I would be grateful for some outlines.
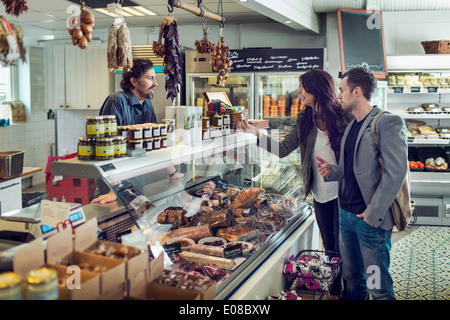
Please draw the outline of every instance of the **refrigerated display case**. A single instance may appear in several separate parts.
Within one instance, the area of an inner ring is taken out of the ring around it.
[[[280,140],[287,133],[294,122],[299,111],[303,108],[298,92],[300,75],[304,73],[289,73],[291,72],[275,73],[256,73],[256,91],[257,97],[255,107],[255,118],[268,120],[270,129],[278,131]],[[274,136],[273,132],[271,135]]]
[[[179,145],[149,152],[137,157],[129,157],[107,161],[82,161],[75,158],[51,163],[51,171],[53,175],[101,180],[115,192],[117,199],[114,203],[105,205],[91,204],[83,207],[86,218],[108,215],[109,219],[98,224],[101,230],[106,222],[109,228],[115,228],[115,220],[122,224],[124,220],[132,221],[133,225],[127,228],[146,235],[151,248],[158,244],[169,245],[169,239],[178,233],[182,234],[207,225],[207,236],[224,238],[230,243],[234,240],[246,242],[250,252],[243,257],[245,249],[234,258],[232,267],[222,269],[218,274],[215,299],[254,298],[263,299],[261,289],[254,291],[255,283],[253,279],[260,277],[258,270],[261,265],[272,270],[266,275],[278,279],[279,287],[267,286],[265,294],[277,294],[283,289],[281,270],[284,260],[280,258],[293,249],[312,249],[314,220],[311,207],[304,199],[302,182],[295,163],[287,158],[281,159],[256,146],[256,137],[250,134],[238,133],[193,145]],[[174,167],[185,176],[180,179],[168,179],[167,167]],[[170,260],[174,269],[188,271],[191,266],[188,261],[181,263]],[[179,247],[164,248],[177,252],[181,249],[181,242]],[[127,233],[120,225],[116,233]],[[237,295],[237,289],[245,292]],[[113,240],[119,237],[110,235]]]
[[[203,92],[226,92],[230,101],[233,106],[242,106],[249,110],[249,116],[253,118],[251,105],[252,107],[254,103],[254,75],[250,73],[234,73],[229,76],[225,84],[225,87],[216,86],[217,74],[211,73],[189,73],[186,75],[187,81],[186,80],[187,96],[186,101],[188,105],[197,106],[206,106],[206,101]]]

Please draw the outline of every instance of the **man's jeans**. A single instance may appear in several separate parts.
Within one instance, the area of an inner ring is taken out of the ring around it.
[[[342,269],[345,287],[344,292],[344,299],[351,300],[367,300],[370,294],[373,299],[394,300],[393,282],[389,272],[391,240],[392,230],[386,230],[368,225],[363,218],[359,218],[353,213],[340,209],[340,217],[339,221],[340,235],[339,237],[341,254],[343,262]]]

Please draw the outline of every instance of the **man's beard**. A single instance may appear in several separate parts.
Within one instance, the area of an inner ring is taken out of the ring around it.
[[[155,87],[150,87],[152,88],[147,89],[145,92],[141,90],[138,91],[141,96],[149,99],[153,99],[154,95],[154,91],[153,91]]]

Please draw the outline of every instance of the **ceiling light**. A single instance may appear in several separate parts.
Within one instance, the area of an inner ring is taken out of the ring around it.
[[[285,20],[285,24],[289,24],[293,22],[291,20],[287,20],[286,22]]]
[[[145,14],[152,16],[157,15],[157,14],[152,11],[149,10],[141,6],[137,6],[133,8],[137,10],[138,10],[144,13]]]
[[[240,2],[247,2],[247,0],[240,0]]]
[[[122,11],[123,11],[130,14],[134,16],[144,16],[144,13],[141,12],[130,7],[122,7]]]
[[[113,17],[117,16],[115,14],[110,12],[106,9],[100,8],[102,9],[95,8],[97,9],[93,9],[101,13],[105,14],[109,16]],[[123,16],[129,17],[133,16],[130,14],[125,12],[121,12],[123,13]]]

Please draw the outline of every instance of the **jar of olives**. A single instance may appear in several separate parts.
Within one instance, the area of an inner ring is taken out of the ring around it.
[[[92,117],[87,117],[86,122],[86,133],[87,137],[94,138],[101,138],[105,136],[105,125],[104,118],[101,116],[90,116]]]
[[[117,135],[117,120],[115,115],[106,115],[108,116],[104,116],[105,130],[105,137],[113,137]]]
[[[79,137],[78,142],[78,159],[81,160],[94,160],[95,158],[96,139],[95,138],[83,137]]]
[[[95,152],[95,159],[98,160],[109,160],[114,158],[114,146],[113,139],[111,138],[99,138],[101,139],[97,139],[96,143]]]
[[[126,148],[127,150],[126,138],[122,136],[117,136],[113,138],[114,144],[114,158],[121,158],[126,156]]]

